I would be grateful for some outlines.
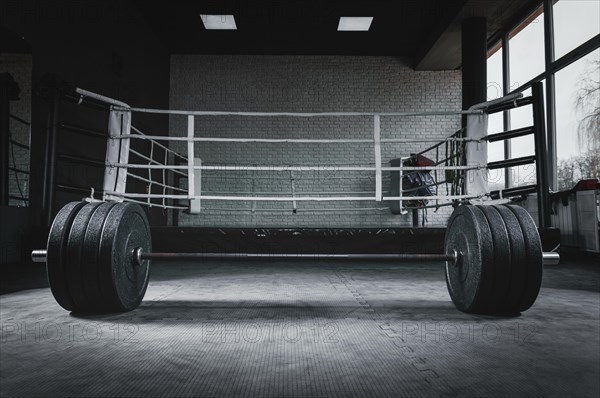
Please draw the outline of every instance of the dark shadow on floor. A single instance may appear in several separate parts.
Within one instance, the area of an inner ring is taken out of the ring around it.
[[[282,319],[292,316],[296,320],[308,320],[317,318],[336,319],[363,319],[368,320],[373,318],[373,313],[362,308],[358,308],[350,302],[347,306],[317,301],[313,302],[309,301],[284,303],[266,300],[256,301],[248,301],[241,299],[233,301],[193,301],[171,300],[143,302],[136,310],[126,313],[97,315],[93,314],[71,313],[72,318],[99,321],[116,321],[125,320],[129,322],[142,324],[152,322],[171,324],[181,322],[198,322],[217,321],[225,319],[235,319],[241,321],[254,321]],[[488,315],[468,314],[458,311],[450,301],[424,300],[369,300],[369,306],[379,315],[395,314],[405,320],[442,319],[446,322],[468,321],[472,322],[511,319],[518,318],[521,314],[506,314]]]

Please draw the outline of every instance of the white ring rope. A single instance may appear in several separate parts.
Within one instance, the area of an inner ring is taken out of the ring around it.
[[[307,112],[238,112],[216,111],[196,111],[174,110],[169,110],[120,106],[113,106],[112,109],[117,111],[128,112],[166,114],[196,116],[239,116],[262,117],[276,117],[280,116],[295,117],[327,117],[350,116],[397,116],[401,117],[412,116],[434,116],[457,115],[484,114],[484,110],[446,111],[412,112]]]
[[[376,181],[375,196],[378,202],[382,200],[382,172],[381,149],[381,140],[380,136],[381,132],[380,117],[381,116],[377,115],[373,117],[374,121],[374,136],[373,140],[374,144],[375,172]]]
[[[129,149],[130,153],[131,153],[145,160],[146,160],[152,164],[164,165],[162,164],[165,164],[157,161],[158,160],[153,159],[152,153],[151,151],[151,156],[149,157],[131,148]],[[153,142],[152,142],[153,144],[155,143]]]
[[[151,180],[129,172],[126,172],[128,176],[133,178],[139,180],[152,184],[158,185],[162,187],[182,192],[187,192],[186,190],[181,188],[165,184]]]
[[[153,141],[155,145],[170,153],[172,153],[176,156],[186,161],[187,161],[187,157],[186,157],[175,151],[158,142],[157,140],[164,140],[164,137],[154,136],[149,136],[145,134],[134,126],[132,124],[131,129],[138,134],[132,134],[120,135],[113,137],[109,138],[134,138],[148,140]]]
[[[233,196],[211,195],[196,195],[192,197],[185,195],[170,195],[150,194],[122,193],[108,191],[107,194],[118,196],[125,198],[178,199],[192,199],[211,200],[234,201],[281,201],[285,202],[302,201],[313,201],[317,202],[338,201],[376,201],[375,196],[363,196],[355,197],[351,196],[329,197],[297,196],[290,197],[282,196]],[[454,200],[475,199],[484,197],[487,195],[434,195],[432,196],[410,196],[398,197],[394,196],[381,198],[384,201],[413,200]]]
[[[325,175],[321,175],[317,174],[303,177],[300,175],[296,175],[295,178],[297,180],[319,180],[328,179],[337,180],[335,179],[344,180],[375,180],[375,175],[363,176],[347,176]],[[267,177],[253,176],[220,175],[211,175],[205,174],[202,179],[220,179],[243,180],[282,180],[289,181],[289,177],[285,177],[271,176]],[[383,179],[389,179],[389,176],[383,175]]]
[[[228,196],[233,195],[242,195],[246,196],[253,195],[257,195],[261,196],[268,195],[330,195],[371,195],[364,197],[368,198],[372,195],[374,190],[366,191],[341,191],[325,192],[327,191],[319,192],[305,191],[293,193],[289,192],[260,191],[255,192],[251,191],[228,191],[208,190],[203,194],[215,196],[216,195],[220,196],[224,195]],[[387,194],[392,192],[389,190],[383,190],[382,193]],[[188,192],[182,189],[174,189],[181,192]],[[403,196],[409,200],[410,200],[411,196]],[[403,190],[402,192],[406,193],[410,191]],[[412,192],[422,188],[419,187]]]
[[[189,207],[185,206],[181,206],[169,205],[163,204],[149,203],[145,201],[141,201],[126,197],[121,194],[117,195],[114,195],[121,197],[123,201],[136,203],[152,207],[152,206],[157,207],[169,209],[183,210],[187,210]]]
[[[126,139],[130,138],[147,140],[180,141],[187,142],[191,141],[196,142],[228,142],[251,143],[317,143],[321,144],[334,143],[374,143],[374,139],[290,139],[284,138],[280,139],[260,138],[232,138],[210,137],[196,137],[190,138],[186,137],[164,136],[144,136],[133,134],[114,135],[109,138],[118,139]],[[420,139],[398,138],[382,138],[379,142],[398,143],[457,142],[480,142],[481,139],[457,137],[449,137],[440,139]],[[187,160],[184,156],[180,155],[179,156]]]
[[[207,165],[188,167],[189,166],[149,165],[122,163],[106,163],[106,167],[123,168],[157,169],[188,170],[186,169],[201,170],[238,171],[337,171],[375,171],[377,167],[359,166],[266,166],[253,166],[247,165],[241,166],[229,166],[223,165],[213,166]],[[429,166],[381,167],[381,171],[419,171],[442,170],[477,170],[486,169],[487,166],[477,165],[471,166]]]
[[[119,168],[149,169],[148,170],[154,169],[171,171],[174,173],[179,174],[186,178],[188,174],[179,170],[186,170],[189,168],[186,166],[166,165],[160,164],[162,163],[156,164],[141,164],[119,163],[112,164],[110,163],[106,163],[105,166]]]
[[[211,190],[205,193],[213,195],[222,194],[245,195],[249,195],[253,194],[258,195],[269,195],[290,194],[290,192],[256,191],[223,191]],[[374,190],[369,190],[367,191],[333,191],[329,192],[325,191],[307,191],[297,192],[297,194],[314,195],[336,195],[340,194],[353,195],[367,194],[372,195]]]
[[[319,212],[349,212],[372,211],[389,211],[391,207],[354,207],[352,208],[300,208],[296,209],[296,213]],[[232,212],[259,213],[263,212],[282,213],[291,213],[295,210],[292,208],[258,208],[254,209],[226,208],[202,207],[201,210],[206,211]]]

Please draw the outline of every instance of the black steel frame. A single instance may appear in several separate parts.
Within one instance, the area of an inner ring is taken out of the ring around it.
[[[8,82],[4,80],[0,82],[0,160],[0,205],[7,206],[9,199],[9,184],[8,180],[9,172],[9,131],[10,99]]]
[[[535,145],[535,155],[516,158],[509,158],[504,160],[488,163],[488,169],[496,169],[513,167],[536,163],[536,185],[531,185],[507,188],[491,192],[492,199],[497,199],[503,197],[517,196],[537,192],[539,223],[540,228],[550,227],[550,217],[549,196],[550,192],[549,177],[549,163],[547,157],[547,149],[544,110],[544,96],[542,82],[534,82],[532,86],[532,96],[488,106],[486,113],[491,114],[502,112],[506,114],[508,110],[523,106],[532,105],[533,119],[533,125],[528,127],[493,134],[486,137],[487,142],[507,141],[512,138],[533,134]]]

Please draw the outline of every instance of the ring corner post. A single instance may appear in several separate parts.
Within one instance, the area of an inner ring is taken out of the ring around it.
[[[375,153],[376,183],[376,193],[375,198],[377,202],[382,202],[382,180],[381,139],[381,128],[380,115],[375,113],[374,118],[374,149]]]
[[[194,189],[190,198],[190,202],[189,213],[196,215],[201,213],[202,209],[202,204],[200,198],[193,198],[192,196],[198,195],[201,196],[202,188],[202,183],[201,185],[202,177],[202,168],[201,170],[202,163],[202,159],[196,156],[193,161],[195,168],[192,172],[194,175],[193,183],[194,185]],[[198,175],[194,174],[198,171]]]
[[[127,168],[122,166],[128,164],[130,143],[131,125],[131,112],[127,110],[116,110],[111,107],[109,115],[109,137],[107,142],[106,159],[106,163],[103,186],[103,201],[123,201],[122,195],[126,193]]]
[[[194,150],[194,133],[195,129],[194,122],[194,115],[191,114],[187,116],[187,158],[188,198],[192,202],[195,196],[195,182],[194,173],[195,169]]]

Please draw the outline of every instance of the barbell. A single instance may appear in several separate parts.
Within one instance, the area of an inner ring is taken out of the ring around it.
[[[556,264],[560,260],[557,253],[544,253],[535,223],[527,211],[516,205],[463,205],[454,210],[448,221],[443,254],[287,254],[263,253],[152,253],[150,228],[146,213],[139,205],[132,203],[105,202],[101,203],[72,202],[62,208],[53,221],[45,250],[33,250],[32,257],[33,262],[45,262],[51,291],[59,305],[69,311],[93,313],[123,312],[135,309],[141,303],[148,284],[150,260],[255,259],[265,258],[276,259],[344,259],[389,260],[395,262],[446,262],[446,281],[452,302],[461,311],[480,314],[513,313],[524,311],[532,306],[538,295],[540,289],[544,264]]]

